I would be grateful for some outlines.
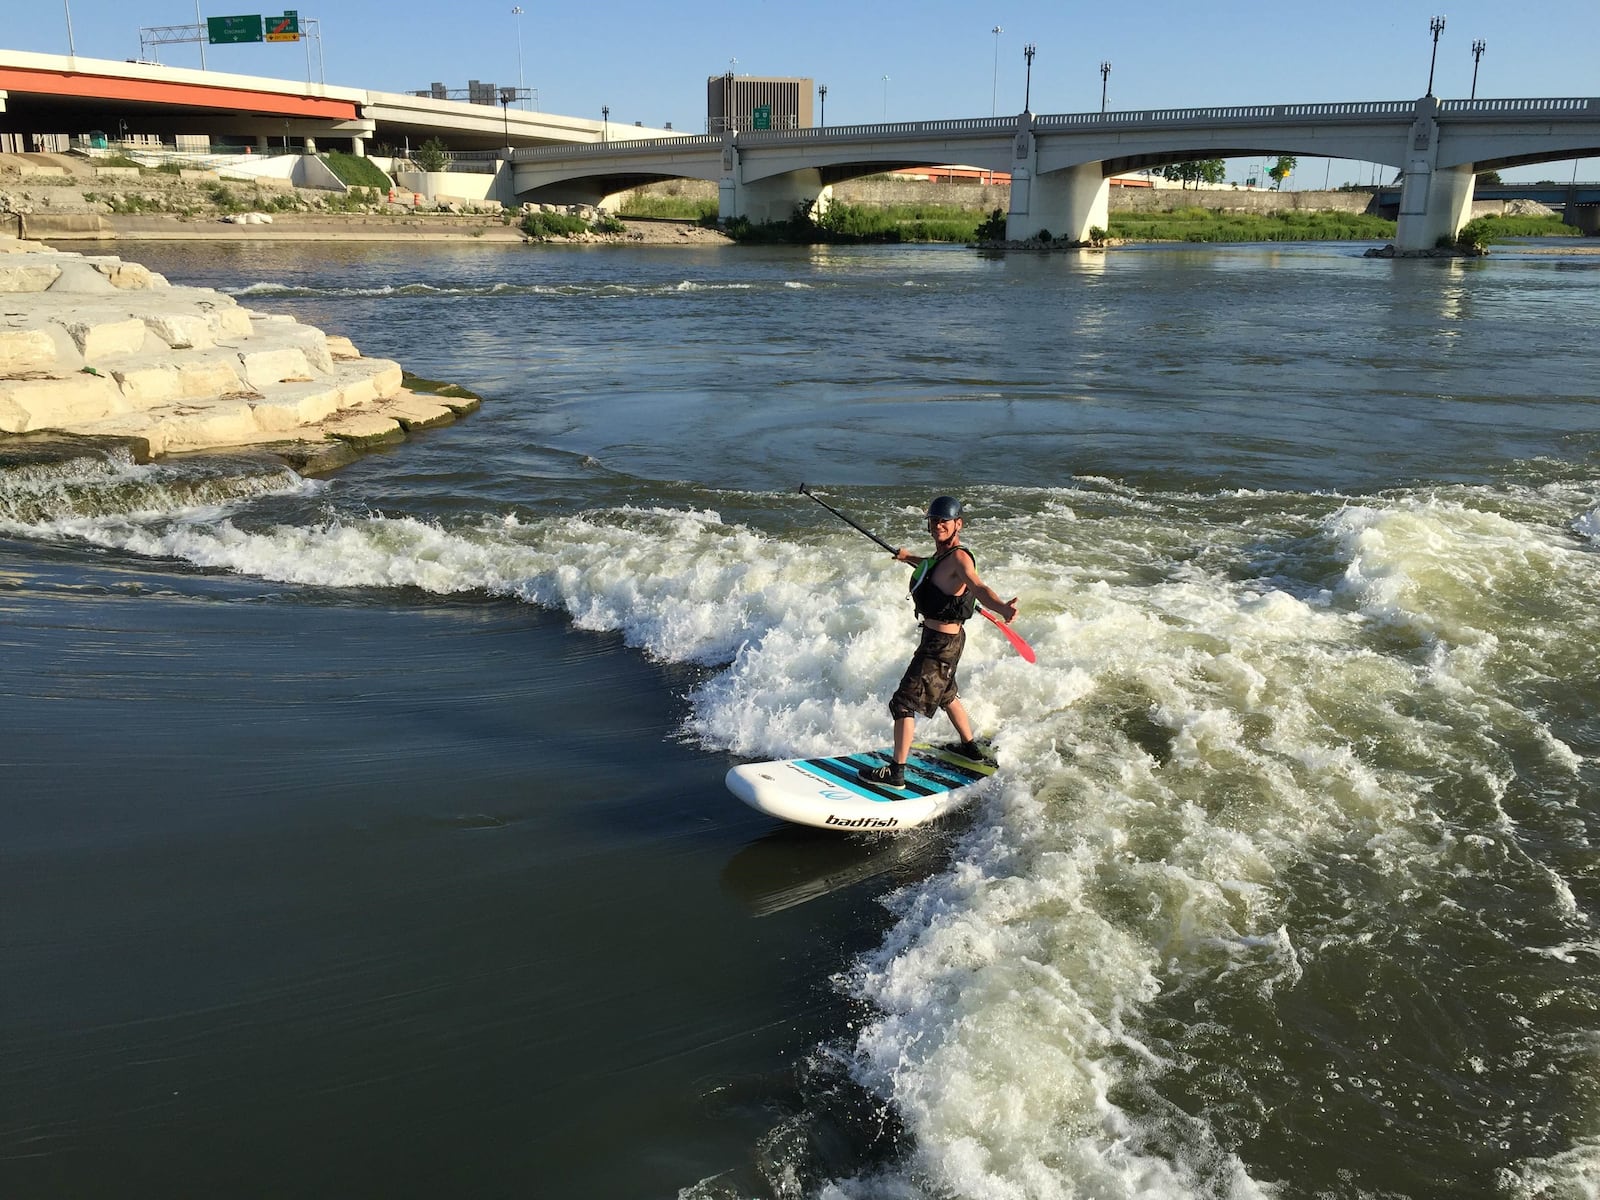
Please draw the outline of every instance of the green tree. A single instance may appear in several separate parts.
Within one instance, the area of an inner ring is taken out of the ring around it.
[[[1275,190],[1281,190],[1284,179],[1290,175],[1297,164],[1297,158],[1293,156],[1279,156],[1275,164],[1266,173],[1274,180]]]
[[[439,137],[433,137],[421,144],[413,153],[412,157],[420,170],[431,173],[445,171],[447,163],[447,146]]]
[[[1502,180],[1499,171],[1491,170],[1477,173],[1475,177],[1475,184],[1481,186],[1498,186],[1502,184]]]
[[[1158,173],[1168,180],[1177,181],[1185,188],[1192,184],[1207,183],[1219,183],[1223,180],[1225,173],[1224,159],[1219,158],[1202,160],[1194,160],[1171,164],[1160,168]]]

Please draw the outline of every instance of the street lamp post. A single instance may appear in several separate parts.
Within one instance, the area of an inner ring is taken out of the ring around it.
[[[603,142],[609,142],[609,106],[602,106],[603,124]]]
[[[1023,51],[1026,62],[1025,97],[1024,112],[1031,112],[1031,64],[1036,53],[1036,45],[1030,42],[1024,46]]]
[[[519,4],[510,9],[512,15],[516,18],[515,24],[517,36],[518,64],[518,89],[519,95],[526,95],[525,81],[523,66],[523,50],[521,32],[521,19],[524,14],[524,10]]]
[[[1429,27],[1432,35],[1433,47],[1432,56],[1430,60],[1430,71],[1427,90],[1425,94],[1429,96],[1433,96],[1433,86],[1438,40],[1446,24],[1445,16],[1440,15],[1431,18]]]
[[[509,104],[517,98],[519,89],[508,87],[500,87],[499,92],[499,100],[502,105],[505,137],[508,150],[511,146],[511,141],[509,133],[509,118],[508,114]]]
[[[66,25],[69,42],[69,56],[75,57],[75,43],[70,11],[70,0],[63,0],[66,20]]]
[[[1479,39],[1473,42],[1471,48],[1474,64],[1471,89],[1469,99],[1475,99],[1476,83],[1480,59],[1486,49],[1486,41]]]
[[[1113,64],[1108,60],[1103,60],[1100,64],[1100,72],[1102,76],[1102,100],[1101,113],[1104,114],[1107,109],[1107,93],[1108,77]]]
[[[990,30],[994,36],[994,60],[992,86],[992,94],[991,117],[995,116],[997,112],[998,49],[999,36],[1003,33],[1003,28],[998,24]]]
[[[825,117],[825,106],[828,89],[826,83],[818,86],[818,90],[821,104],[820,111],[820,126],[824,128],[826,124]]]
[[[887,101],[888,85],[890,81],[890,77],[886,74],[882,75],[883,91],[883,120],[887,123]]]

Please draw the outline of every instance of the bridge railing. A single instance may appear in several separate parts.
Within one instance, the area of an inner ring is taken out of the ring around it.
[[[861,125],[807,128],[790,131],[767,131],[741,132],[738,139],[741,144],[768,142],[796,142],[880,136],[933,135],[956,133],[963,134],[1004,132],[1008,134],[1016,129],[1017,117],[1004,117],[948,119],[918,122],[879,123]]]
[[[1415,101],[1369,101],[1210,107],[1157,110],[1135,110],[1118,112],[1040,115],[1034,119],[1035,129],[1083,129],[1111,126],[1164,126],[1183,123],[1214,125],[1224,123],[1301,122],[1309,118],[1325,121],[1338,119],[1363,120],[1384,116],[1411,117],[1415,111]]]
[[[626,153],[643,149],[660,150],[690,149],[721,145],[725,139],[722,134],[700,134],[666,138],[644,139],[518,148],[513,151],[512,160],[518,162],[550,158],[563,158],[575,154]]]
[[[855,141],[886,138],[1007,136],[1019,126],[1017,116],[805,128],[796,130],[741,131],[734,135],[713,134],[517,149],[512,158],[518,162],[578,156],[703,149],[733,136],[741,147]],[[1417,113],[1417,100],[1233,106],[1038,115],[1032,119],[1035,131],[1083,131],[1156,127],[1281,124],[1369,122],[1375,118],[1410,121]],[[1600,100],[1580,98],[1441,100],[1440,115],[1448,117],[1503,114],[1547,114],[1553,119],[1571,118],[1588,119],[1600,112]]]
[[[1441,112],[1451,114],[1548,113],[1554,116],[1589,116],[1600,112],[1600,101],[1592,98],[1512,98],[1500,99],[1441,100]]]

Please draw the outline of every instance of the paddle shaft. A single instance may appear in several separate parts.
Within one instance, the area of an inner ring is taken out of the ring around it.
[[[897,548],[892,546],[883,539],[854,520],[844,513],[823,501],[814,494],[802,483],[798,489],[801,493],[806,495],[828,511],[866,536],[892,555],[897,554]]]

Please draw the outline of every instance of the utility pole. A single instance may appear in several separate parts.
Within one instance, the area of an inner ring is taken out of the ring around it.
[[[820,127],[825,128],[826,123],[825,116],[825,106],[828,89],[827,84],[821,84],[818,88],[819,95],[821,103],[820,112]]]
[[[1475,99],[1476,83],[1478,75],[1479,62],[1486,48],[1486,42],[1481,39],[1473,41],[1471,49],[1474,63],[1470,99]]]
[[[1101,113],[1104,114],[1107,109],[1107,91],[1108,77],[1113,64],[1108,60],[1103,60],[1100,64],[1100,72],[1102,76],[1102,98]]]
[[[1031,112],[1031,65],[1036,52],[1036,45],[1030,42],[1024,46],[1023,51],[1026,62],[1025,99],[1024,112]]]

